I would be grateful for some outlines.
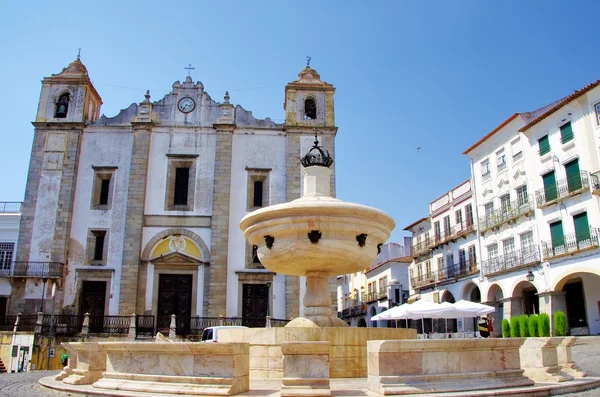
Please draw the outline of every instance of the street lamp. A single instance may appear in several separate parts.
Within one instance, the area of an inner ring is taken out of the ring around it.
[[[527,281],[532,282],[533,282],[535,277],[532,271],[530,270],[532,269],[528,269],[528,272],[526,276]]]
[[[47,370],[50,370],[50,363],[52,344],[52,339],[54,320],[55,299],[56,289],[56,283],[53,283],[51,294],[52,300],[51,316],[50,323],[49,338],[48,342],[47,363]]]
[[[45,287],[48,280],[47,278],[43,278],[42,280],[43,282],[43,286],[42,295],[41,304],[39,312],[44,312],[44,307],[45,291]]]

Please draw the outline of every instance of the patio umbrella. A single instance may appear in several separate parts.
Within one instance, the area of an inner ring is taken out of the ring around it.
[[[371,318],[371,321],[376,321],[395,320],[405,318],[401,316],[405,315],[406,309],[409,305],[407,303],[402,305],[393,307],[376,315]]]
[[[443,313],[453,310],[452,308],[447,305],[442,305],[429,301],[419,300],[409,306],[406,310],[406,314],[407,318],[414,319],[421,319],[422,323],[422,329],[424,334],[424,318],[443,318]]]

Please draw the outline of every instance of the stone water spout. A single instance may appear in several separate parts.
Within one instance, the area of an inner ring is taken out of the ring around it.
[[[258,246],[258,256],[262,264],[271,271],[287,275],[307,276],[306,293],[303,301],[305,317],[294,319],[287,327],[329,327],[348,326],[344,321],[331,315],[331,298],[328,291],[327,277],[362,271],[374,261],[382,244],[386,242],[395,226],[393,219],[378,209],[358,204],[344,202],[330,196],[330,179],[332,171],[328,167],[334,162],[327,150],[320,147],[315,136],[315,144],[301,160],[302,165],[303,191],[302,197],[291,202],[267,207],[248,214],[240,221],[240,227],[250,244]]]

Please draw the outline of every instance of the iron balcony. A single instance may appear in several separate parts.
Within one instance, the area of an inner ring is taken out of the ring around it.
[[[0,213],[21,213],[21,210],[22,202],[0,202]]]
[[[540,262],[540,254],[538,245],[533,245],[519,250],[507,253],[503,255],[493,257],[482,262],[482,268],[483,274],[487,276],[504,273],[537,264]]]
[[[542,242],[542,251],[544,260],[570,255],[580,252],[599,248],[598,228],[590,228],[589,230],[585,230],[582,232],[566,235],[561,238],[556,238],[550,241]]]
[[[581,193],[590,187],[588,172],[586,171],[580,171],[580,172],[558,181],[555,184],[536,191],[536,196],[537,208],[543,208],[556,203],[570,197]]]
[[[600,171],[596,171],[598,172],[592,173],[590,175],[591,179],[592,193],[596,195],[600,195]]]
[[[509,223],[517,219],[521,216],[528,216],[534,214],[534,202],[532,196],[526,196],[513,201],[506,206],[495,210],[489,214],[479,218],[479,222],[478,224],[480,232],[484,232],[488,230],[499,226],[505,223]]]
[[[63,272],[64,264],[59,262],[46,262],[24,261],[18,261],[14,262],[0,262],[0,277],[17,278],[36,278],[55,279],[62,278]]]

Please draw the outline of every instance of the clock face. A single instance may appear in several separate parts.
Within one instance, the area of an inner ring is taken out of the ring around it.
[[[195,107],[195,103],[193,99],[189,97],[183,97],[178,103],[178,108],[181,112],[186,113],[193,111]]]

